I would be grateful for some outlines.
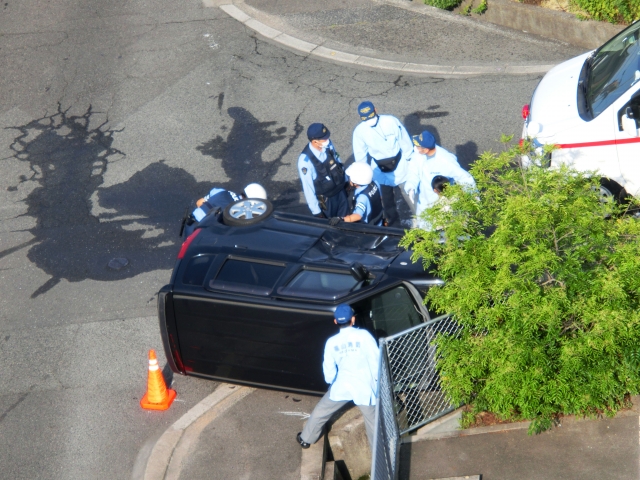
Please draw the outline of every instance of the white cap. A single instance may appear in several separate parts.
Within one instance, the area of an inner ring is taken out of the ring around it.
[[[369,164],[362,162],[355,162],[346,169],[346,173],[349,177],[351,181],[355,184],[362,186],[369,185],[373,178],[373,171]]]
[[[244,192],[247,198],[254,198],[267,199],[267,194],[265,189],[259,184],[255,183],[251,183],[245,187]]]

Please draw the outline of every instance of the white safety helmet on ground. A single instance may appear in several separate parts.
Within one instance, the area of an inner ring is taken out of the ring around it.
[[[244,188],[244,193],[247,198],[252,198],[267,199],[267,193],[265,189],[259,184],[255,183],[251,183]]]
[[[373,171],[370,165],[364,162],[355,162],[346,169],[346,173],[350,179],[353,183],[361,186],[365,186],[370,184],[373,178]]]

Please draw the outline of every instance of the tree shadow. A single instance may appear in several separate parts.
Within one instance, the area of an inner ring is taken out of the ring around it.
[[[113,147],[115,130],[106,127],[106,122],[92,127],[96,115],[90,107],[81,115],[73,115],[59,105],[56,112],[12,129],[18,132],[10,147],[16,160],[28,163],[31,174],[19,177],[19,183],[33,182],[37,185],[24,200],[28,210],[22,215],[34,218],[37,225],[27,230],[35,237],[23,244],[0,252],[0,258],[28,246],[27,258],[52,277],[31,294],[34,298],[50,290],[63,279],[74,283],[89,279],[103,281],[116,281],[154,270],[172,268],[179,243],[178,236],[179,226],[185,207],[212,188],[212,182],[199,182],[184,169],[169,166],[161,160],[132,175],[126,182],[100,189],[109,164],[127,159],[125,153]],[[297,118],[293,134],[274,161],[262,161],[262,154],[269,145],[285,138],[286,127],[274,128],[277,122],[260,122],[244,108],[232,107],[228,111],[234,122],[226,140],[218,136],[196,148],[204,155],[219,159],[229,181],[216,185],[240,192],[247,183],[258,182],[264,185],[268,192],[276,192],[275,203],[287,203],[286,197],[299,193],[296,182],[274,181],[273,177],[283,162],[283,158],[303,130]],[[15,192],[18,184],[7,189]]]

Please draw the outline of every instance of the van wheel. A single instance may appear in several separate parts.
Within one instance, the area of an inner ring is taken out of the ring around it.
[[[223,221],[226,225],[233,226],[247,226],[257,224],[269,216],[273,211],[273,206],[267,199],[241,199],[227,206],[223,211]]]
[[[626,199],[628,195],[625,189],[616,182],[610,179],[604,177],[600,179],[600,193],[603,198],[613,198],[616,202],[621,203],[626,203]]]

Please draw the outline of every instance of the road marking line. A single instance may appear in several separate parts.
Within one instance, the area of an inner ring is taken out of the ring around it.
[[[310,414],[305,412],[295,412],[289,411],[291,412],[278,412],[284,415],[291,416],[298,416],[302,418],[303,419],[308,419],[310,416]]]

